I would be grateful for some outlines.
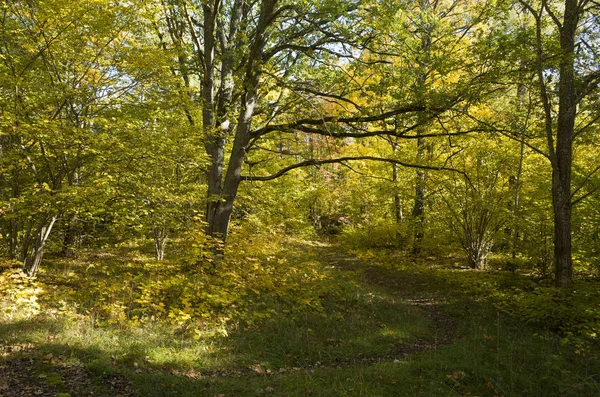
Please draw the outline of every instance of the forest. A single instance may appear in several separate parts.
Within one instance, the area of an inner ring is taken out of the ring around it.
[[[0,0],[0,396],[209,396],[600,396],[600,1],[585,0]]]

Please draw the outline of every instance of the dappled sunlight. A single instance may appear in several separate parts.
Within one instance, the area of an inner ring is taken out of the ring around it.
[[[3,337],[0,359],[26,374],[12,382],[25,382],[26,376],[42,376],[32,383],[33,390],[93,390],[96,395],[112,395],[112,390],[140,390],[143,395],[162,390],[185,395],[238,395],[252,388],[254,394],[303,395],[320,389],[335,394],[366,388],[376,395],[391,394],[399,384],[412,384],[408,390],[426,390],[432,394],[457,390],[506,390],[525,390],[527,380],[515,372],[525,371],[558,347],[552,337],[520,336],[524,328],[515,327],[505,318],[484,309],[476,295],[469,299],[462,285],[498,286],[523,279],[504,278],[503,274],[455,271],[452,262],[426,258],[416,265],[410,258],[369,252],[369,262],[348,255],[333,244],[305,245],[299,241],[289,244],[283,253],[247,256],[240,250],[240,263],[231,257],[222,269],[231,279],[216,282],[219,287],[249,290],[244,298],[253,304],[236,307],[235,313],[225,313],[219,299],[211,298],[210,302],[227,321],[214,317],[196,317],[193,310],[184,317],[170,317],[167,313],[191,296],[166,288],[164,316],[135,318],[144,305],[130,294],[150,279],[154,289],[202,282],[203,272],[191,272],[189,279],[182,277],[175,262],[135,262],[125,257],[109,257],[71,264],[71,276],[64,272],[42,272],[35,283],[61,301],[60,307],[42,293],[39,302],[44,313],[18,319],[4,316],[0,324],[0,333]],[[510,386],[494,377],[496,369],[489,363],[501,359],[502,370],[514,377]],[[544,371],[565,367],[563,359],[545,366]],[[101,305],[115,305],[118,311],[96,311]],[[66,382],[73,377],[82,380],[78,389]],[[47,268],[62,268],[60,260]],[[580,390],[592,390],[589,385]],[[489,319],[480,323],[481,316]]]
[[[249,289],[246,299],[253,303],[244,310],[253,310],[251,317],[238,310],[236,322],[226,320],[210,323],[215,318],[200,317],[205,325],[200,325],[192,312],[177,312],[189,315],[179,318],[168,315],[178,300],[194,299],[180,292],[165,301],[162,321],[172,319],[171,323],[135,317],[142,308],[139,293],[145,280],[155,280],[154,288],[162,288],[169,279],[169,268],[179,285],[186,285],[187,279],[178,276],[179,270],[173,263],[134,263],[125,258],[108,255],[85,259],[78,263],[70,263],[73,274],[47,271],[42,273],[40,281],[53,290],[51,301],[48,295],[42,302],[55,311],[44,316],[13,324],[5,323],[6,328],[20,331],[13,335],[14,342],[28,341],[54,351],[93,351],[112,364],[149,368],[179,370],[192,369],[198,373],[246,367],[259,363],[269,369],[300,367],[348,360],[352,357],[376,357],[391,354],[402,344],[427,335],[428,322],[410,307],[384,291],[373,293],[350,279],[357,273],[337,269],[335,265],[316,259],[327,245],[317,244],[313,252],[299,248],[292,249],[284,262],[272,256],[249,258],[243,262],[251,271],[237,282],[228,285]],[[265,284],[261,277],[282,277],[276,290],[271,279]],[[204,275],[197,273],[190,278],[195,283]],[[153,299],[150,303],[159,308],[160,300]],[[266,261],[266,266],[256,267],[258,261]],[[212,306],[221,304],[212,296]],[[63,264],[58,260],[54,266],[59,269]],[[231,269],[226,275],[235,279]],[[63,302],[60,310],[56,309],[58,302]],[[157,309],[154,315],[162,314]]]
[[[600,391],[600,0],[461,1],[457,0],[0,0],[0,391],[0,397],[238,397],[531,396],[598,397]]]

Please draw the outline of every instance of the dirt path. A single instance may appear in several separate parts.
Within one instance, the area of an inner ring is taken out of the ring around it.
[[[242,368],[231,370],[217,370],[197,372],[193,371],[172,371],[173,375],[195,378],[209,377],[211,378],[230,377],[271,376],[303,371],[310,372],[322,369],[348,368],[358,365],[370,365],[387,362],[402,362],[407,356],[428,350],[439,348],[450,344],[457,339],[456,325],[454,320],[442,309],[443,303],[438,295],[432,294],[431,287],[415,276],[398,270],[391,270],[368,264],[353,256],[342,253],[334,247],[322,246],[319,250],[319,258],[324,264],[348,271],[361,271],[366,283],[381,288],[401,301],[419,309],[429,321],[433,329],[432,337],[411,339],[410,343],[398,344],[392,353],[381,355],[374,355],[344,358],[325,363],[317,363],[300,367],[272,369],[267,369],[260,367]]]
[[[453,342],[457,336],[455,323],[451,316],[445,313],[443,309],[444,302],[442,297],[435,293],[425,280],[407,272],[384,268],[366,263],[355,257],[347,254],[341,253],[339,249],[324,247],[321,256],[322,261],[341,270],[356,271],[361,271],[365,282],[381,288],[401,301],[418,308],[430,321],[434,330],[432,339],[416,339],[414,345],[404,347],[408,354],[413,354],[424,350],[442,347]]]

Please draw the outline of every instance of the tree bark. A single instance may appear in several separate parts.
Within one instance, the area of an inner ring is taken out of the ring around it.
[[[209,226],[212,222],[217,208],[219,204],[219,197],[221,193],[221,187],[223,170],[224,154],[224,137],[220,135],[215,127],[214,77],[215,67],[215,37],[217,16],[219,11],[220,2],[215,0],[215,4],[203,4],[203,11],[204,17],[203,30],[204,44],[202,53],[203,57],[203,63],[202,96],[203,100],[202,107],[203,130],[206,141],[205,146],[206,151],[210,159],[210,165],[207,174],[207,198],[206,219]]]
[[[543,29],[543,11],[551,13],[547,4],[543,1],[538,12],[525,0],[520,1],[536,18],[537,61],[537,74],[540,85],[540,93],[545,115],[545,128],[548,150],[548,155],[552,168],[552,199],[554,227],[554,251],[555,283],[556,287],[563,287],[570,283],[573,273],[573,267],[571,247],[571,218],[572,210],[571,187],[574,129],[578,101],[575,84],[575,46],[577,29],[583,6],[579,5],[577,0],[565,0],[563,18],[561,23],[554,14],[549,15],[560,33],[560,51],[558,95],[558,114],[555,127],[548,87],[544,73],[546,69],[544,63],[545,57],[542,35]]]
[[[227,114],[232,100],[234,88],[233,71],[235,60],[234,55],[236,40],[243,14],[243,0],[236,0],[232,6],[228,32],[224,32],[224,26],[220,26],[218,16],[221,6],[220,0],[216,0],[213,6],[204,5],[204,23],[203,27],[204,41],[204,74],[202,90],[204,104],[203,109],[203,123],[206,140],[205,149],[211,161],[207,175],[207,202],[206,213],[207,231],[208,235],[214,235],[217,221],[215,217],[222,203],[223,187],[223,176],[226,140],[230,130],[230,122]],[[215,52],[218,43],[220,44],[221,54],[220,81],[219,87],[216,97],[214,84],[215,64]]]
[[[394,193],[394,217],[397,224],[401,224],[403,220],[403,214],[402,201],[399,193],[396,190]],[[393,179],[392,177],[395,186],[398,181],[398,164],[392,164],[393,170]]]
[[[514,182],[513,202],[512,211],[513,218],[511,235],[512,234],[511,254],[513,262],[516,260],[518,248],[520,231],[519,228],[518,220],[520,208],[520,195],[522,180],[523,168],[525,153],[525,144],[527,124],[525,121],[523,124],[517,122],[515,129],[519,131],[520,137],[519,161],[517,171]],[[517,112],[520,113],[525,101],[526,89],[525,85],[521,83],[523,71],[525,66],[523,62],[521,64],[521,71],[519,74],[519,83],[517,89]],[[516,270],[515,264],[513,263],[513,269]]]
[[[412,213],[412,218],[414,222],[414,232],[413,253],[416,254],[420,253],[422,242],[424,235],[425,200],[426,189],[425,184],[425,172],[419,169],[416,173],[415,193],[414,206]],[[422,163],[425,156],[425,143],[423,138],[418,138],[417,143],[417,163]]]
[[[219,239],[223,243],[225,243],[228,233],[234,202],[242,179],[241,175],[242,167],[246,157],[250,136],[251,125],[258,99],[258,88],[260,76],[260,65],[267,39],[267,29],[271,22],[277,0],[262,0],[261,9],[255,37],[253,39],[248,60],[246,65],[244,91],[232,149],[223,185],[222,193],[218,202],[214,215],[208,225],[208,234]]]
[[[574,70],[575,40],[579,17],[579,9],[577,0],[565,0],[564,18],[560,35],[561,58],[559,68],[560,77],[559,86],[559,105],[557,123],[556,146],[556,152],[553,164],[552,183],[552,197],[554,217],[554,241],[555,281],[557,287],[564,287],[572,280],[573,270],[571,247],[571,183],[574,129],[577,104],[577,100],[574,79],[575,75]]]
[[[422,170],[418,170],[416,174],[415,193],[414,205],[412,213],[412,218],[414,222],[414,230],[413,253],[418,255],[421,251],[424,234],[425,206],[426,194],[425,179],[426,173]],[[423,101],[427,87],[427,83],[428,69],[431,63],[430,55],[431,51],[433,26],[425,22],[422,26],[419,26],[421,46],[422,58],[419,62],[420,71],[415,88],[418,101]],[[422,127],[417,130],[418,137],[417,142],[417,163],[423,163],[426,157],[427,148],[424,138],[420,136],[423,132]],[[427,13],[432,6],[428,0],[420,0],[421,11]],[[425,124],[422,118],[420,124]]]
[[[25,242],[22,244],[27,244],[23,252],[23,271],[30,277],[34,277],[38,271],[43,257],[45,245],[48,238],[58,217],[54,216],[48,220],[43,222],[36,231],[33,241]],[[29,245],[33,242],[32,246]]]
[[[153,232],[155,251],[157,260],[162,261],[164,258],[164,256],[168,234],[166,228],[163,226],[156,226],[153,228]]]
[[[63,241],[63,245],[61,254],[65,257],[71,258],[76,256],[74,249],[76,242],[78,238],[79,230],[78,220],[77,216],[74,216],[68,224],[66,229]]]

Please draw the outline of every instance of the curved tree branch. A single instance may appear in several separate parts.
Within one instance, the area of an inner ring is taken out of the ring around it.
[[[471,184],[470,177],[463,171],[455,168],[443,166],[432,166],[409,163],[399,160],[388,158],[372,156],[349,156],[330,159],[310,159],[288,166],[273,174],[265,176],[242,176],[241,179],[247,181],[267,181],[276,179],[295,169],[310,166],[324,165],[325,164],[342,163],[348,161],[359,161],[364,160],[385,162],[393,164],[397,164],[409,168],[442,171],[449,171],[461,174]]]

